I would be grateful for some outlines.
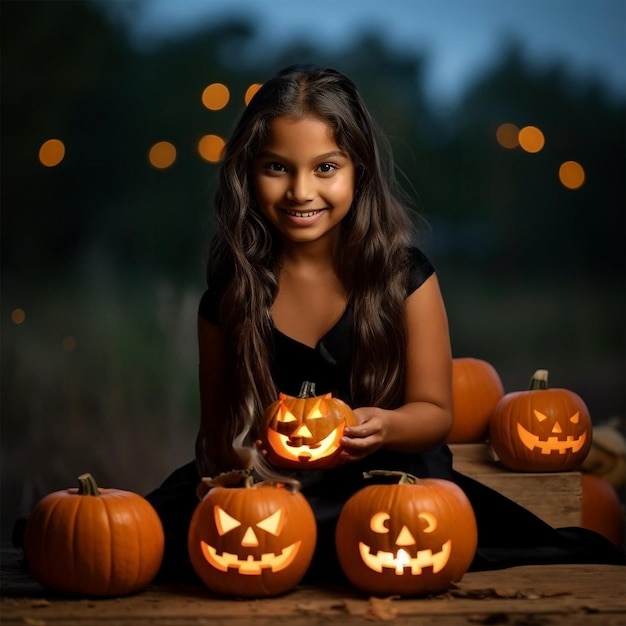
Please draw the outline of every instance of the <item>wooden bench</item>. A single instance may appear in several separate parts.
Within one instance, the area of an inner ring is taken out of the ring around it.
[[[453,468],[495,490],[524,507],[555,528],[581,525],[582,484],[580,472],[530,473],[517,472],[506,469],[497,460],[489,443],[477,443],[475,444],[453,444],[449,446],[453,454]]]

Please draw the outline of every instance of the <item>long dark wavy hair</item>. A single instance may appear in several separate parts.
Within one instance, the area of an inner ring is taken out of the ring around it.
[[[412,241],[413,225],[396,183],[394,163],[385,138],[378,131],[356,87],[348,77],[333,69],[310,66],[289,66],[263,84],[241,116],[224,151],[214,203],[216,231],[209,248],[207,282],[220,293],[219,322],[227,353],[225,367],[229,415],[216,416],[213,425],[201,427],[195,449],[200,471],[224,471],[247,463],[237,451],[252,445],[258,436],[259,421],[265,408],[276,399],[278,391],[271,377],[272,327],[271,307],[277,294],[281,258],[278,238],[266,218],[256,209],[251,174],[252,161],[267,138],[271,120],[281,117],[299,118],[310,115],[331,125],[337,145],[351,157],[356,173],[353,205],[341,225],[335,261],[336,271],[349,296],[354,315],[351,391],[353,406],[375,406],[393,408],[403,403],[405,364],[405,329],[402,306],[406,296],[407,250]]]

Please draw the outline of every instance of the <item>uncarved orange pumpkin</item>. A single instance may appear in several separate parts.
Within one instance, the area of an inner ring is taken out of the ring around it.
[[[317,531],[313,510],[296,485],[256,482],[245,471],[228,473],[210,480],[211,487],[197,507],[191,519],[188,536],[188,550],[194,570],[210,590],[222,595],[255,597],[272,596],[287,592],[298,584],[309,566],[315,548]],[[232,483],[232,478],[238,475],[244,479]]]
[[[605,479],[594,474],[582,473],[582,511],[581,526],[599,533],[609,540],[615,547],[622,548],[624,544],[625,526],[625,519],[624,510],[615,490]]]
[[[484,360],[468,357],[452,359],[453,416],[453,425],[447,439],[448,443],[473,443],[486,441],[488,434],[489,422],[498,403],[504,394],[504,388],[500,377],[494,366]]]
[[[511,470],[531,472],[552,472],[573,470],[581,465],[590,449],[592,436],[592,424],[588,409],[582,398],[572,391],[561,388],[548,389],[548,370],[537,370],[533,376],[528,390],[508,393],[501,399],[489,424],[489,438],[495,453],[503,465]]]
[[[148,501],[133,492],[115,489],[99,489],[90,473],[78,477],[79,487],[54,492],[46,496],[35,506],[27,521],[24,539],[25,556],[31,571],[36,580],[46,588],[66,594],[88,596],[114,596],[128,594],[145,588],[156,576],[162,561],[164,546],[164,534],[159,517]]]
[[[421,479],[399,472],[372,472],[368,475],[397,475],[397,483],[369,485],[356,492],[343,506],[336,527],[336,550],[343,572],[354,586],[368,593],[391,595],[422,595],[446,590],[454,582],[460,580],[470,566],[477,548],[477,524],[472,506],[461,488],[450,481],[435,478]]]
[[[315,395],[315,384],[305,381],[298,396],[290,396],[280,392],[279,398],[266,409],[263,419],[262,447],[267,461],[278,468],[295,469],[309,469],[332,468],[342,463],[340,442],[345,426],[357,425],[357,419],[351,408],[344,402],[328,393],[319,396]]]

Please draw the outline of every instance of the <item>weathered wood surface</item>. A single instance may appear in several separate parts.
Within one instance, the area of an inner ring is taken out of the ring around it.
[[[476,444],[456,444],[450,445],[453,455],[455,469],[495,490],[529,510],[555,528],[581,525],[582,480],[580,472],[525,473],[512,471],[505,468],[495,459],[492,449],[486,442]]]
[[[543,626],[624,626],[626,622],[626,568],[622,566],[598,565],[560,565],[526,566],[490,572],[467,573],[461,582],[445,593],[426,598],[371,598],[349,587],[333,588],[302,586],[281,597],[265,599],[226,599],[217,597],[200,585],[176,586],[152,586],[143,592],[122,598],[102,599],[73,599],[56,595],[45,590],[19,569],[19,553],[14,550],[3,550],[0,619],[1,625],[60,626],[142,626],[150,624],[156,626],[248,626],[253,619],[256,626],[340,624],[347,626],[384,622],[399,626],[456,626],[484,624]]]

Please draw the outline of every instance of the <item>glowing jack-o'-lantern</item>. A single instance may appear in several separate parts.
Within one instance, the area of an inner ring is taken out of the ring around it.
[[[566,389],[548,389],[548,371],[538,369],[533,376],[528,390],[509,393],[501,399],[490,422],[489,437],[495,453],[505,467],[517,471],[540,472],[566,471],[574,469],[582,464],[591,446],[592,424],[588,409],[583,400],[575,393]]]
[[[316,541],[316,523],[311,507],[296,486],[264,482],[254,483],[249,472],[232,472],[213,479],[204,479],[211,487],[197,507],[192,517],[188,535],[188,550],[194,570],[209,589],[219,594],[245,596],[271,596],[286,592],[296,586],[303,576],[311,561]],[[244,484],[226,486],[234,480]]]
[[[268,461],[276,467],[296,469],[330,468],[342,463],[340,441],[346,426],[356,425],[357,420],[351,408],[341,400],[329,393],[316,397],[314,383],[304,382],[299,395],[295,397],[280,393],[279,398],[266,409],[264,417],[264,437],[262,444]]]
[[[353,585],[368,593],[383,594],[418,595],[446,590],[452,582],[460,580],[470,566],[477,548],[477,524],[471,504],[461,489],[452,482],[441,479],[419,479],[401,472],[371,472],[365,476],[380,474],[400,476],[399,483],[366,486],[351,497],[343,507],[337,524],[335,537],[337,553],[343,571]]]

